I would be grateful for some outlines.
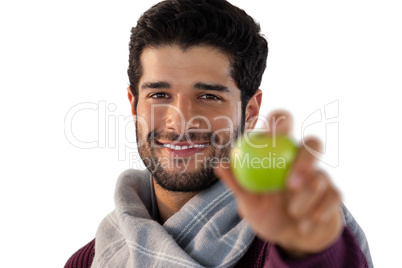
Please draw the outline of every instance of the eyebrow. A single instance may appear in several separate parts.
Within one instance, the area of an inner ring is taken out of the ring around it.
[[[199,82],[193,86],[194,89],[201,90],[216,91],[226,93],[230,93],[230,90],[225,86],[218,84],[211,84]],[[148,82],[144,83],[141,87],[141,89],[145,90],[146,89],[170,89],[171,85],[167,82],[159,81],[155,82]]]
[[[159,82],[148,82],[144,83],[141,87],[141,89],[167,89],[171,87],[169,83],[165,82],[161,82],[157,81]]]
[[[218,84],[212,84],[200,83],[196,83],[194,86],[195,89],[206,90],[222,92],[226,93],[230,93],[230,90],[225,86]]]

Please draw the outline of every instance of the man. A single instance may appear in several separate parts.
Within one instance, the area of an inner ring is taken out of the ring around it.
[[[156,5],[144,13],[132,30],[128,73],[130,80],[128,94],[135,122],[139,153],[148,170],[143,171],[129,170],[120,175],[116,188],[115,199],[116,208],[100,224],[95,239],[72,256],[65,267],[372,267],[371,258],[364,234],[340,200],[340,195],[324,172],[316,167],[316,159],[302,146],[288,176],[286,188],[280,191],[261,194],[246,191],[237,184],[227,162],[232,142],[240,135],[253,129],[259,116],[262,94],[259,88],[265,67],[268,50],[266,41],[260,34],[260,27],[243,11],[223,0],[167,0]],[[289,114],[277,111],[268,118],[267,135],[289,134],[292,122]],[[319,140],[312,138],[306,142],[311,149],[320,150]]]

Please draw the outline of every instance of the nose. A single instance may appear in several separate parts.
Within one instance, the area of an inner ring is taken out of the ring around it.
[[[195,106],[192,102],[190,98],[180,95],[182,96],[177,96],[176,100],[170,104],[166,112],[167,112],[166,116],[165,125],[168,130],[173,131],[177,133],[184,133],[190,130],[199,129],[201,126],[201,117]]]

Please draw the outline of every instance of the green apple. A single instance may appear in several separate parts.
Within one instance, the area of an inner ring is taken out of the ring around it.
[[[235,143],[230,155],[230,166],[237,180],[241,186],[250,191],[257,192],[265,192],[283,189],[285,186],[287,174],[297,154],[298,149],[294,142],[288,137],[284,135],[268,136],[267,134],[259,132],[252,132],[247,135],[242,135]]]

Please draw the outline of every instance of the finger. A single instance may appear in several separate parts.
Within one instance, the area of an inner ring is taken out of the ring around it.
[[[312,174],[308,180],[308,187],[304,187],[301,191],[299,191],[292,196],[289,202],[288,211],[291,216],[296,219],[302,218],[310,214],[317,205],[317,204],[321,202],[329,186],[328,180],[326,178],[326,174],[319,170],[317,170]]]
[[[313,222],[318,223],[324,223],[328,221],[334,213],[338,213],[338,212],[340,208],[341,196],[338,190],[331,186],[330,190],[329,190],[323,199],[317,206],[312,213],[312,217]]]
[[[311,150],[316,151],[321,151],[321,144],[318,139],[314,138],[306,139],[304,145],[299,148],[298,154],[290,170],[287,181],[287,185],[288,189],[292,191],[296,191],[300,189],[305,184],[308,177],[314,169],[317,161],[317,159],[311,152]]]
[[[340,213],[340,195],[338,191],[333,188],[329,188],[326,192],[322,200],[317,204],[316,208],[313,209],[312,213],[304,217],[299,223],[298,227],[300,231],[306,234],[310,233],[313,229],[319,225],[325,224],[329,221],[338,213]]]
[[[239,185],[232,172],[228,163],[220,162],[215,166],[214,171],[216,176],[229,188],[233,191],[236,196],[240,196],[245,195],[246,191]]]
[[[270,135],[282,134],[283,135],[290,135],[292,130],[293,121],[292,117],[290,113],[284,110],[277,110],[272,112],[267,116],[263,122],[262,130],[263,130]]]

